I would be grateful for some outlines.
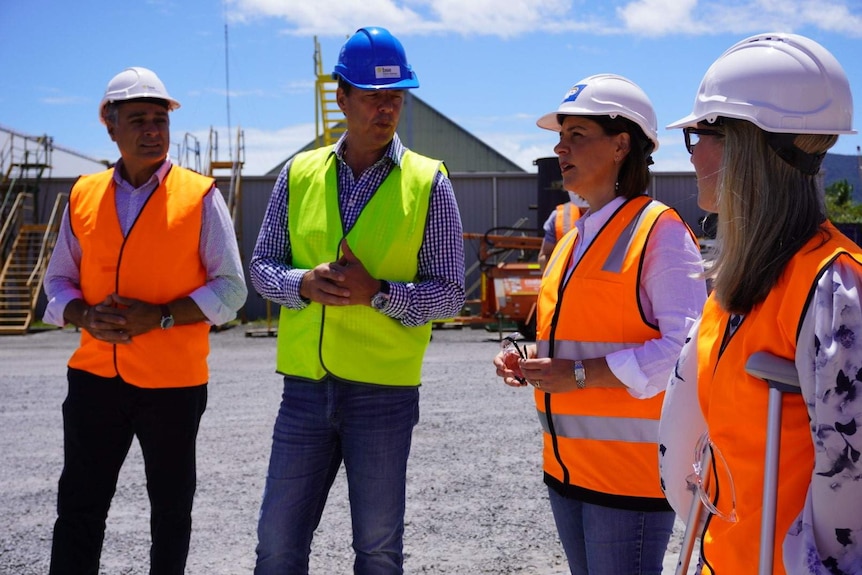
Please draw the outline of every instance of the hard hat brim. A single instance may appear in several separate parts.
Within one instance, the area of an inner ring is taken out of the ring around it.
[[[697,124],[704,119],[697,116],[693,114],[690,114],[670,124],[666,125],[667,130],[675,129],[679,129],[689,127],[696,127]]]
[[[352,82],[346,76],[335,73],[332,73],[333,79],[337,79],[340,78],[352,86],[364,90],[393,90],[414,89],[419,87],[418,79],[414,73],[412,77],[388,84],[367,84]]]

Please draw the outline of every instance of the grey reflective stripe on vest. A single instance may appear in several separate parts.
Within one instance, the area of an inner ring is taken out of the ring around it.
[[[620,273],[626,256],[644,215],[648,207],[650,207],[655,201],[651,201],[645,204],[632,220],[622,231],[618,237],[602,268],[603,271],[614,273]]]
[[[566,415],[552,414],[554,434],[558,437],[607,441],[619,441],[633,443],[657,443],[658,439],[659,421],[650,419],[598,416]],[[537,410],[538,417],[545,433],[550,433],[550,427],[545,413]]]
[[[564,359],[586,359],[606,357],[608,355],[617,351],[634,348],[642,346],[644,342],[593,342],[562,340],[556,340],[553,357]],[[550,357],[550,345],[548,340],[537,340],[537,357]]]
[[[563,205],[562,212],[563,221],[561,226],[563,235],[572,229],[572,218],[571,214],[573,209],[580,209],[576,207],[571,202],[567,202],[567,203]]]

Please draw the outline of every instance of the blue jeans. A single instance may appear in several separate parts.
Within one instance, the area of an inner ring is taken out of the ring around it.
[[[663,559],[673,527],[675,516],[674,511],[645,512],[624,510],[601,506],[563,497],[549,487],[550,502],[559,536],[567,557],[572,575],[662,575]]]
[[[285,377],[282,400],[275,424],[269,468],[259,518],[256,575],[307,574],[313,533],[319,523],[329,491],[342,461],[346,470],[352,522],[355,574],[402,574],[406,471],[413,429],[419,418],[419,391],[417,387],[398,388],[343,383],[327,377],[321,382],[308,382]]]

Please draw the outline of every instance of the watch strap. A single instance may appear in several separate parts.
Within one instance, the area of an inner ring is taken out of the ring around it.
[[[586,374],[584,366],[582,360],[575,360],[573,366],[573,374],[575,379],[576,385],[578,389],[584,389],[586,386]]]

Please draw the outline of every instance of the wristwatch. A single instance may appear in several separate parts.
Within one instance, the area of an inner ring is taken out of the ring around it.
[[[584,389],[586,386],[586,374],[584,366],[582,360],[575,360],[573,366],[573,373],[576,383],[577,389]]]
[[[384,311],[389,307],[390,301],[390,284],[385,280],[380,280],[380,291],[374,295],[371,300],[371,307],[379,311]]]
[[[174,326],[175,322],[174,317],[173,317],[167,304],[161,304],[161,310],[162,316],[160,322],[160,326],[162,330],[166,330]]]

